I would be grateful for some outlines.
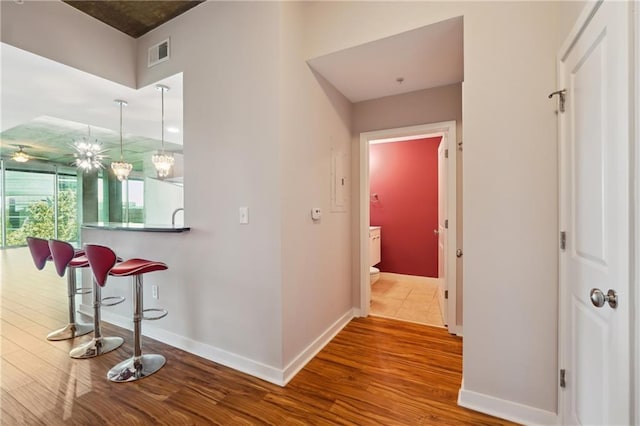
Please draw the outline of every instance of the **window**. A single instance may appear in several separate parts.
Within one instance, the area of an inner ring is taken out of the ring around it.
[[[55,175],[48,173],[32,172],[13,170],[6,170],[4,176],[6,193],[4,198],[6,217],[5,222],[6,246],[17,246],[26,245],[26,236],[34,236],[42,238],[55,238],[54,213],[54,183]]]

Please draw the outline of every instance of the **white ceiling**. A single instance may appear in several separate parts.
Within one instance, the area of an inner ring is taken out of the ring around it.
[[[458,17],[336,52],[308,60],[308,64],[353,103],[357,102],[462,82],[463,78],[463,17]],[[395,80],[400,77],[405,80],[401,83]]]
[[[119,127],[119,106],[112,101],[119,98],[128,101],[129,106],[123,109],[123,133],[161,140],[161,93],[155,88],[155,84],[136,90],[50,60],[6,44],[1,42],[0,47],[1,93],[0,130],[3,132],[43,116],[51,117],[118,131]],[[180,129],[180,133],[169,133],[165,131],[165,140],[182,145],[183,100],[182,91],[182,74],[178,74],[159,82],[170,87],[169,91],[165,93],[165,127],[174,127]],[[77,137],[86,136],[86,131]]]

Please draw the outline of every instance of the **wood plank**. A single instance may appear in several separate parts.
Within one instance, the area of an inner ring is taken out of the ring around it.
[[[507,425],[512,423],[459,407],[456,399],[462,377],[462,339],[451,336],[444,329],[380,318],[353,319],[286,387],[280,387],[150,339],[143,336],[144,353],[162,353],[167,359],[167,365],[154,375],[134,383],[111,383],[106,378],[107,371],[118,362],[129,357],[132,351],[131,331],[103,323],[103,334],[124,337],[125,345],[98,358],[83,360],[70,359],[68,353],[71,348],[90,339],[91,334],[67,341],[47,342],[45,337],[52,323],[65,319],[66,299],[64,283],[50,271],[41,273],[23,258],[29,254],[25,248],[0,252],[3,264],[0,292],[3,311],[0,315],[0,375],[2,424],[45,424],[138,425],[155,424],[178,425],[198,424],[243,425],[265,424],[284,425],[366,425],[370,424],[413,425]],[[23,274],[19,265],[35,271]],[[43,292],[37,297],[28,297],[35,291]],[[13,265],[5,269],[6,261]]]

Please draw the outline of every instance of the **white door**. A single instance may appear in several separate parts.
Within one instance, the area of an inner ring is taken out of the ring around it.
[[[628,50],[629,42],[629,3],[607,1],[596,6],[595,14],[586,20],[583,31],[575,31],[574,42],[568,41],[566,50],[561,52],[559,68],[560,88],[566,89],[566,111],[560,114],[560,227],[566,234],[566,248],[560,251],[560,368],[566,370],[566,387],[559,390],[561,424],[604,425],[630,425],[630,376],[629,307],[632,301],[630,294],[630,201],[629,64]],[[589,296],[595,288],[606,294],[610,289],[617,293],[618,306],[612,309],[606,301],[602,307],[596,307]]]
[[[447,325],[447,304],[445,298],[445,291],[447,291],[446,262],[447,227],[444,225],[447,218],[447,204],[448,200],[447,193],[447,164],[445,156],[447,151],[447,143],[445,134],[442,138],[438,148],[438,229],[436,230],[438,241],[438,270],[439,292],[439,301],[444,324]]]

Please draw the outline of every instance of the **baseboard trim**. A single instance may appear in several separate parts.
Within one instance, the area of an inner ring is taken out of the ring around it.
[[[156,327],[151,324],[145,324],[143,328],[143,335],[217,363],[272,383],[281,386],[285,385],[283,370],[249,359],[234,353],[229,352],[201,342],[196,341]],[[103,310],[101,314],[103,321],[132,331],[133,324],[131,319]],[[82,314],[93,317],[93,307],[85,304],[81,304],[79,310]]]
[[[287,365],[283,371],[284,375],[284,386],[309,362],[356,316],[354,309],[349,309],[344,315],[335,322],[317,338],[292,361]]]
[[[558,417],[556,413],[543,410],[506,400],[464,389],[464,381],[459,392],[458,401],[458,405],[470,409],[525,425],[558,425]]]
[[[354,316],[354,310],[350,309],[315,340],[282,370],[206,344],[184,337],[149,324],[145,324],[143,328],[143,335],[217,363],[283,387],[348,324]],[[103,310],[101,314],[103,321],[129,330],[133,329],[132,319]],[[78,309],[80,313],[89,317],[93,317],[93,307],[82,303]]]

